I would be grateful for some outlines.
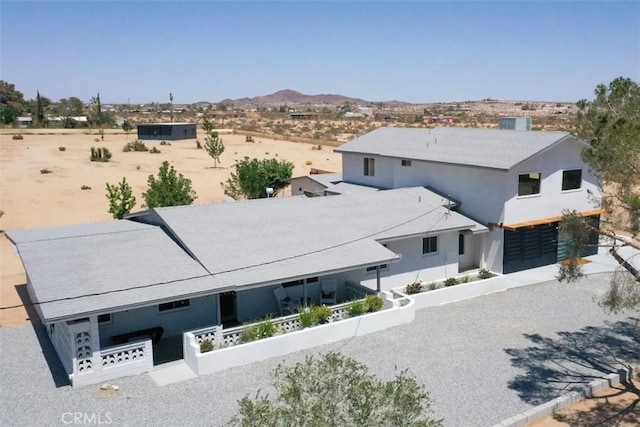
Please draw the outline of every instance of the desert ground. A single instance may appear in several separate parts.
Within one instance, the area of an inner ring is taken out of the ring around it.
[[[226,148],[217,168],[213,168],[213,161],[204,149],[197,149],[194,139],[175,141],[161,147],[157,142],[147,143],[147,147],[156,146],[162,153],[156,154],[145,152],[123,152],[122,147],[130,140],[136,139],[133,132],[130,136],[120,133],[107,133],[103,141],[96,142],[97,132],[46,129],[23,131],[24,140],[12,140],[13,132],[0,134],[0,174],[2,181],[0,196],[0,209],[5,213],[0,219],[0,230],[13,230],[110,220],[105,183],[115,184],[125,177],[132,187],[137,200],[136,210],[141,210],[142,193],[146,190],[148,175],[156,175],[163,160],[169,161],[179,173],[192,180],[192,186],[197,194],[196,204],[217,202],[224,198],[221,182],[226,180],[233,169],[234,162],[245,157],[285,159],[294,163],[293,177],[308,174],[310,167],[339,172],[341,168],[341,157],[329,146],[317,151],[313,145],[255,137],[255,143],[245,142],[245,135],[220,134]],[[0,239],[0,307],[19,307],[0,310],[0,325],[7,326],[28,322],[28,312],[21,306],[26,280],[21,261],[4,235]],[[90,162],[89,158],[91,146],[108,148],[114,155],[109,163]],[[52,170],[51,174],[41,174],[41,168]],[[199,140],[204,143],[203,133],[199,130]],[[288,196],[291,191],[287,188],[281,196]],[[92,189],[81,190],[82,185]],[[65,147],[66,151],[60,151],[58,147]]]

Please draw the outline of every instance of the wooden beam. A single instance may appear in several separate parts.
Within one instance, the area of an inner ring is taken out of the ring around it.
[[[488,226],[502,228],[509,231],[515,231],[520,228],[533,227],[539,225],[552,224],[550,223],[559,222],[563,216],[555,216],[553,217],[543,218],[529,221],[511,224],[507,224],[489,223]],[[606,210],[602,208],[589,211],[582,212],[578,213],[583,217],[593,216],[602,214],[606,212]]]

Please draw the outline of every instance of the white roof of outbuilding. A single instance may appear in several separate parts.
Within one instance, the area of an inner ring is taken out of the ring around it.
[[[537,131],[521,131],[496,129],[457,128],[440,127],[432,129],[422,128],[379,128],[338,147],[333,151],[343,153],[359,153],[445,163],[508,170],[532,156],[573,135],[567,132]]]

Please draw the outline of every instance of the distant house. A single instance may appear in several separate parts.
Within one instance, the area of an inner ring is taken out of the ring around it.
[[[25,128],[31,125],[32,123],[32,118],[30,117],[17,117],[16,122],[17,120],[18,127],[23,128]]]
[[[138,139],[143,140],[170,140],[193,139],[197,138],[197,124],[191,123],[147,123],[143,124],[138,124],[137,127]]]
[[[290,112],[289,115],[290,119],[295,120],[315,120],[319,118],[319,114],[314,112]]]
[[[433,116],[429,117],[425,116],[424,118],[423,116],[423,124],[432,124],[436,123],[453,124],[455,119],[451,116]]]
[[[499,129],[510,130],[527,131],[531,131],[531,126],[532,122],[531,117],[501,117],[499,120]]]

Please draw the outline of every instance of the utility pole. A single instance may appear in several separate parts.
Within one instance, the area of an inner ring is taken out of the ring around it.
[[[172,124],[173,122],[173,97],[172,93],[169,94],[170,104],[170,120]]]

